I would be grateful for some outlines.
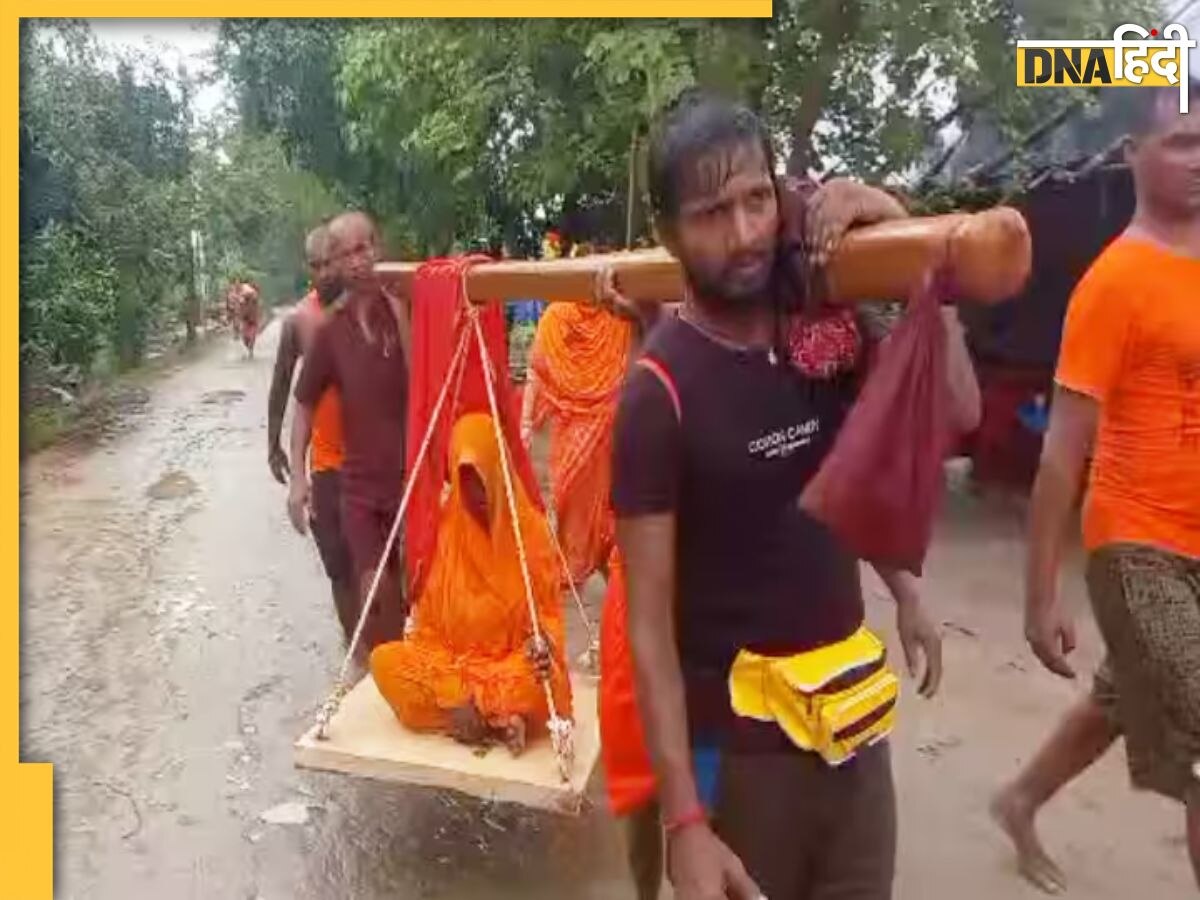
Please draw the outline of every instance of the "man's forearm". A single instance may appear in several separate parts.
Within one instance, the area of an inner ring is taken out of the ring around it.
[[[873,223],[908,217],[909,213],[903,204],[893,195],[881,189],[873,188],[868,188],[872,193],[866,201],[864,214],[859,220],[858,224]]]
[[[1052,458],[1043,458],[1036,477],[1031,500],[1028,531],[1028,553],[1026,577],[1026,601],[1031,609],[1051,603],[1056,595],[1055,586],[1063,542],[1082,475],[1081,467],[1072,466],[1070,462]]]
[[[692,768],[683,677],[675,637],[674,615],[673,526],[659,527],[660,523],[618,522],[618,541],[626,568],[628,588],[628,629],[633,659],[639,706],[647,743],[658,779],[659,802],[669,820],[693,809],[700,803]]]
[[[281,388],[274,381],[269,395],[268,406],[268,450],[273,451],[281,446],[283,420],[286,409],[288,394],[288,386],[285,382]]]
[[[915,578],[907,572],[877,563],[872,563],[872,566],[881,579],[896,603],[900,604],[920,600],[915,587]]]
[[[1028,554],[1026,576],[1026,608],[1031,610],[1051,605],[1056,595],[1055,587],[1064,538],[1076,500],[1084,483],[1087,463],[1099,415],[1099,406],[1093,398],[1059,387],[1055,392],[1049,427],[1045,437],[1042,455],[1031,498],[1028,534]]]
[[[899,199],[885,190],[848,179],[844,179],[848,186],[852,186],[856,203],[858,208],[858,213],[851,224],[859,225],[870,224],[894,219],[907,217],[909,212]]]
[[[291,320],[284,323],[275,361],[268,401],[268,450],[273,451],[280,446],[282,426],[295,367],[298,357]]]
[[[631,624],[631,646],[634,655],[638,702],[642,711],[643,725],[658,781],[659,804],[668,819],[684,814],[701,803],[694,776],[689,741],[684,686],[678,654],[671,629],[652,624],[640,627]]]
[[[312,422],[312,409],[305,404],[297,402],[293,418],[290,443],[290,455],[292,463],[293,478],[303,474],[306,469],[308,449],[311,440]]]
[[[669,819],[699,805],[699,797],[693,773],[688,734],[684,688],[680,663],[671,628],[656,623],[634,622],[631,614],[630,633],[636,673],[638,701],[643,713],[643,724],[659,783],[659,797],[661,808]]]

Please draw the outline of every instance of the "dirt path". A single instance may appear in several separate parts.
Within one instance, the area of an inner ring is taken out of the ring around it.
[[[307,726],[341,659],[336,625],[315,549],[291,531],[284,513],[284,494],[265,467],[266,392],[278,329],[271,327],[252,363],[230,342],[222,342],[164,378],[124,431],[88,451],[50,450],[23,467],[22,717],[24,758],[56,763],[58,896],[76,898],[408,898],[574,900],[628,897],[617,832],[601,808],[575,821],[480,804],[458,797],[297,771],[291,765],[291,741]],[[948,626],[948,675],[943,697],[931,704],[906,699],[895,752],[901,804],[900,900],[991,899],[1039,896],[1016,881],[1009,854],[985,817],[986,795],[1031,749],[1069,699],[1070,688],[1035,670],[1020,641],[1017,588],[1020,557],[1016,519],[960,498],[946,515],[930,566],[927,599]],[[1180,816],[1168,804],[1128,792],[1120,753],[1114,753],[1055,805],[1045,821],[1046,836],[1074,880],[1073,896],[1103,900],[1188,897]],[[306,821],[272,825],[260,816],[282,803]],[[879,600],[871,613],[890,632],[888,605]],[[1089,632],[1081,657],[1095,661],[1095,637]]]

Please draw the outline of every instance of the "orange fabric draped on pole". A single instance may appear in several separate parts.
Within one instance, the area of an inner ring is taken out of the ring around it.
[[[614,522],[610,507],[612,430],[619,393],[634,341],[633,325],[617,316],[584,303],[553,303],[541,317],[531,352],[531,367],[535,376],[534,427],[550,424],[550,485],[558,535],[573,580],[579,584],[605,562],[614,542]]]
[[[463,294],[464,273],[474,262],[489,261],[486,256],[431,260],[422,265],[414,278],[411,300],[412,332],[407,427],[407,469],[415,481],[405,524],[405,555],[409,597],[419,597],[436,550],[438,516],[447,475],[447,462],[451,431],[456,421],[467,412],[489,412],[482,362],[475,337],[469,333],[468,303]],[[535,508],[542,508],[531,461],[519,439],[517,416],[510,403],[499,402],[501,423],[515,472]],[[498,385],[509,384],[507,344],[503,306],[492,302],[477,310]],[[428,429],[437,397],[448,378],[461,382],[451,385],[447,405],[436,424],[422,470],[413,472],[421,440]],[[468,330],[466,360],[460,375],[449,370],[464,330]]]
[[[503,726],[512,715],[522,716],[530,726],[543,727],[549,717],[545,695],[526,651],[526,643],[533,633],[513,523],[505,493],[500,449],[489,413],[477,412],[462,416],[453,427],[449,456],[450,494],[439,515],[435,556],[415,607],[415,626],[406,639],[382,645],[373,652],[370,666],[379,690],[403,723],[414,730],[445,730],[451,712],[472,701],[487,722]],[[565,632],[560,600],[558,567],[544,515],[533,505],[521,480],[514,479],[515,506],[529,570],[538,622],[551,647],[551,692],[559,715],[570,715],[571,693],[565,658]],[[486,526],[467,510],[462,477],[468,467],[477,475],[486,495]]]

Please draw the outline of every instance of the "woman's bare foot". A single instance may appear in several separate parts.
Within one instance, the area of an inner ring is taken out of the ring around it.
[[[504,741],[511,754],[515,757],[520,756],[524,751],[527,745],[527,734],[526,723],[523,717],[519,715],[512,715],[504,727]]]
[[[1012,841],[1017,853],[1018,870],[1023,877],[1039,889],[1049,894],[1060,894],[1067,890],[1066,876],[1044,849],[1036,833],[1035,821],[1036,807],[1014,786],[1009,786],[998,793],[993,799],[990,806],[991,815]]]
[[[477,745],[486,744],[488,737],[488,726],[473,701],[468,701],[465,705],[451,711],[450,716],[450,735],[458,742],[470,745]]]

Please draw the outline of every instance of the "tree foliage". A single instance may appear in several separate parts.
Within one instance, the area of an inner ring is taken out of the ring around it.
[[[289,164],[281,139],[274,135],[255,135],[239,130],[222,137],[213,137],[215,151],[201,155],[197,162],[195,176],[198,187],[198,215],[205,241],[203,276],[208,284],[224,285],[232,276],[257,280],[267,298],[292,298],[303,292],[305,265],[302,246],[305,234],[316,222],[337,213],[340,204],[333,193],[318,176]]]
[[[78,383],[113,334],[119,281],[115,264],[95,242],[64,225],[53,222],[27,242],[22,253],[21,289],[22,363],[28,368],[43,372],[57,371],[70,383]]]
[[[230,132],[194,126],[190,105],[197,84],[187,72],[170,70],[156,55],[103,52],[85,22],[63,21],[27,23],[21,30],[21,328],[23,359],[38,371],[70,369],[79,378],[106,358],[123,367],[138,363],[154,339],[174,334],[183,321],[194,331],[199,307],[216,303],[231,275],[258,278],[268,300],[292,297],[303,287],[302,239],[312,222],[337,210],[332,189],[309,166],[338,165],[316,131],[303,164],[289,160],[283,128],[268,133],[236,125]],[[300,82],[280,81],[282,91],[307,91],[315,83],[302,68]],[[204,249],[203,265],[196,264],[195,243]],[[333,79],[326,72],[325,91],[332,97]],[[207,286],[208,297],[196,297],[200,286]]]
[[[86,30],[42,26],[24,42],[20,129],[30,157],[21,156],[23,241],[34,240],[57,222],[70,230],[52,231],[38,252],[60,260],[75,258],[71,234],[110,260],[117,284],[115,292],[104,292],[114,305],[109,317],[111,349],[123,364],[136,363],[144,353],[150,335],[182,288],[181,275],[187,268],[190,223],[187,200],[188,112],[174,86],[175,76],[155,58],[130,55],[115,59],[102,54]],[[54,338],[27,332],[42,320],[31,314],[23,320],[23,337],[38,344]],[[22,294],[23,308],[45,301],[32,293],[34,282]]]
[[[633,238],[649,233],[642,174],[648,132],[659,111],[694,84],[739,97],[764,116],[788,169],[844,172],[870,179],[910,179],[940,154],[939,130],[984,118],[1004,136],[1020,135],[1086,93],[1015,89],[1015,40],[1103,35],[1120,21],[1150,21],[1158,6],[1151,0],[961,0],[781,0],[767,20],[294,20],[229,19],[219,24],[214,74],[232,88],[236,118],[199,127],[192,122],[193,77],[149,55],[104,53],[80,20],[30,21],[21,25],[21,146],[22,346],[26,357],[85,369],[106,353],[128,365],[140,359],[153,336],[176,326],[198,285],[207,287],[210,304],[233,274],[257,278],[270,301],[290,296],[302,288],[302,235],[315,221],[348,204],[365,208],[379,218],[391,255],[418,256],[502,241],[529,253],[548,224],[594,239],[625,240],[628,196],[633,195]],[[930,210],[955,202],[950,194],[927,198]]]
[[[986,115],[1006,136],[1020,135],[1077,92],[1016,90],[1013,68],[1017,38],[1098,35],[1155,4],[1092,0],[1044,4],[1023,0],[972,0],[951,4],[927,0],[782,0],[773,19],[760,21],[686,21],[541,20],[527,23],[423,21],[369,23],[343,31],[337,78],[350,148],[392,161],[394,178],[370,188],[375,204],[386,214],[407,219],[429,249],[444,250],[453,238],[510,225],[540,208],[554,219],[592,204],[623,209],[632,153],[644,148],[642,137],[657,112],[691,85],[703,85],[740,98],[762,113],[778,140],[789,170],[839,171],[874,180],[909,175],[936,151],[939,129],[953,121],[967,128],[975,116]],[[621,215],[604,219],[610,233]]]

